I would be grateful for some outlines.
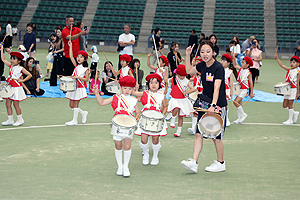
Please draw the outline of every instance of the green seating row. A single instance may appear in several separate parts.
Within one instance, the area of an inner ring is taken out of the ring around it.
[[[249,3],[253,4],[257,3],[255,4],[263,4],[264,2],[264,0],[248,1],[250,0],[216,0],[217,3],[239,3],[249,4]]]
[[[33,18],[36,18],[37,20],[41,20],[45,19],[51,21],[49,20],[56,19],[65,19],[65,18],[67,14],[68,13],[63,14],[51,13],[35,13]],[[82,19],[83,15],[72,15],[75,21],[80,20]],[[48,21],[45,21],[45,23],[48,23]],[[72,14],[71,12],[70,14]]]
[[[297,30],[295,29],[277,29],[277,35],[291,35],[292,36],[297,35]]]
[[[264,9],[264,4],[260,4],[256,5],[255,3],[254,5],[251,3],[243,4],[237,3],[239,4],[235,3],[216,3],[216,8],[223,8],[240,9],[249,9],[251,10]]]
[[[215,33],[236,33],[236,34],[240,33],[244,34],[242,33],[248,34],[255,33],[260,34],[264,34],[264,29],[252,28],[226,28],[214,27],[214,29],[213,29]]]
[[[276,10],[276,16],[300,16],[300,12],[297,10],[293,11],[293,10],[286,11]]]
[[[240,9],[215,9],[215,15],[219,14],[219,15],[223,14],[221,15],[231,14],[248,15],[250,18],[253,14],[255,17],[255,15],[263,17],[264,15],[264,10],[262,9],[256,10]]]
[[[124,27],[124,23],[120,23],[116,22],[118,23],[110,22],[98,22],[94,21],[92,24],[92,27],[99,28],[118,28],[122,29]],[[141,25],[139,24],[130,24],[131,29],[134,29],[139,30]]]
[[[43,12],[60,13],[70,13],[74,14],[72,13],[84,14],[85,10],[85,8],[79,8],[81,9],[76,8],[72,8],[68,7],[67,8],[63,7],[54,7],[50,9],[49,7],[45,6],[38,6],[36,10],[36,12]]]
[[[204,5],[204,0],[200,0],[202,1],[188,1],[184,2],[178,1],[159,1],[157,2],[157,6],[163,6],[170,7],[168,6],[181,7],[203,7]]]
[[[97,10],[96,13],[97,16],[101,16],[101,15],[105,16],[109,15],[110,16],[119,16],[120,14],[120,10]],[[126,12],[122,15],[125,16],[139,17],[143,17],[144,12],[140,11],[142,12]]]
[[[249,22],[253,21],[257,21],[264,22],[264,17],[260,16],[249,16],[251,17],[244,15],[240,15],[237,14],[233,15],[216,15],[214,16],[214,20],[229,21],[251,21]]]
[[[289,35],[279,36],[277,34],[277,41],[280,42],[295,42],[300,38],[296,36],[287,36]]]
[[[24,11],[26,6],[24,5],[20,5],[6,4],[0,4],[0,9],[7,10],[5,9],[13,10],[17,10]]]
[[[252,28],[250,27],[254,28],[256,27],[259,28],[264,28],[264,23],[258,22],[239,21],[233,21],[235,22],[227,21],[214,21],[214,26],[216,27],[220,27],[218,26],[226,28],[227,27],[243,27]]]
[[[21,5],[19,4],[23,5],[27,5],[27,4],[29,0],[8,0],[10,1],[4,0],[0,0],[0,4],[5,4],[3,3],[8,4],[14,4]]]
[[[71,7],[82,8],[86,8],[87,4],[88,3],[81,3],[74,1],[61,1],[63,2],[57,1],[40,1],[39,6],[43,6],[60,7]]]
[[[99,4],[98,7],[98,9],[109,10],[126,10],[126,12],[130,12],[131,10],[135,10],[144,11],[145,7],[146,6],[139,6],[131,5],[125,4],[127,5],[113,4]]]
[[[100,3],[116,4],[127,4],[140,5],[144,5],[146,4],[146,0],[129,0],[125,1],[121,0],[117,0],[113,1],[109,0],[100,0]]]
[[[166,13],[166,12],[183,13],[203,13],[204,8],[202,7],[190,8],[192,7],[166,7],[168,8],[164,7],[157,7],[156,10],[156,12],[161,12]]]
[[[298,22],[290,23],[282,23],[284,22],[280,23],[277,22],[276,24],[277,28],[280,28],[291,29],[289,28],[293,29],[297,29],[295,28],[299,27]]]
[[[300,20],[300,16],[295,17],[295,16],[286,17],[276,16],[276,21],[279,22],[299,22]]]
[[[22,15],[22,11],[15,11],[5,10],[1,10],[1,14],[2,16],[0,17],[5,16],[12,16],[21,17]]]
[[[18,17],[11,17],[1,16],[0,21],[0,22],[4,22],[5,24],[6,25],[1,27],[6,27],[8,19],[9,20],[11,20],[13,24],[17,24],[18,23],[20,18]]]

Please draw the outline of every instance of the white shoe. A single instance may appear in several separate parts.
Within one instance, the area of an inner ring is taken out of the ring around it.
[[[298,119],[299,113],[298,111],[295,111],[293,115],[293,123],[296,123]]]
[[[214,161],[214,163],[210,165],[211,166],[205,168],[205,171],[212,172],[221,172],[226,170],[225,161],[224,162],[222,165],[220,162],[216,161]]]
[[[153,157],[151,162],[150,165],[158,165],[159,164],[159,160],[156,156],[156,158]]]
[[[123,172],[123,176],[125,177],[129,177],[130,176],[130,172],[128,168],[126,169],[124,169]]]
[[[195,135],[195,131],[191,128],[188,128],[187,130],[190,134]]]
[[[122,168],[118,168],[117,172],[115,173],[119,176],[123,176],[123,166]]]
[[[77,125],[77,122],[75,122],[72,120],[73,121],[66,122],[65,125],[69,126],[73,126]]]
[[[0,102],[3,102],[3,98],[0,97]]]
[[[84,111],[84,114],[82,114],[82,123],[85,124],[87,119],[88,111]]]
[[[22,120],[17,120],[14,124],[13,122],[13,126],[19,126],[23,124],[24,122],[23,118]]]
[[[175,122],[176,118],[174,117],[175,118],[172,117],[170,122],[170,126],[171,128],[175,128]]]
[[[166,121],[169,121],[171,119],[172,115],[172,113],[168,113],[168,114],[165,118]]]
[[[7,120],[4,122],[2,122],[3,127],[4,126],[13,125],[14,123],[13,119],[12,121],[8,119],[9,120]]]
[[[230,125],[230,123],[229,118],[226,122],[226,127],[229,127]]]
[[[147,151],[147,153],[143,155],[143,159],[142,164],[144,165],[148,165],[149,163],[149,154]]]
[[[246,119],[248,115],[245,113],[244,113],[239,120],[239,123],[241,123]]]
[[[232,122],[235,124],[241,124],[239,119],[236,120]]]
[[[284,122],[283,121],[283,125],[292,125],[293,123],[294,122],[288,120]]]
[[[173,135],[176,137],[180,137],[181,135],[182,134],[177,132]]]
[[[181,166],[189,170],[194,173],[197,173],[198,168],[198,164],[197,163],[194,159],[190,158],[186,161],[184,159],[181,163]]]

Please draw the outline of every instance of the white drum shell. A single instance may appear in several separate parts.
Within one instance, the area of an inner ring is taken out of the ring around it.
[[[72,79],[71,77],[61,77],[60,80],[60,90],[62,90],[64,92],[71,92],[76,90],[77,88],[77,83],[76,79]]]
[[[14,93],[9,84],[5,82],[5,83],[0,84],[0,97],[5,98],[11,97]]]
[[[190,100],[192,104],[194,104],[198,97],[198,94],[200,94],[200,92],[194,92],[188,95],[188,99]]]
[[[111,135],[122,137],[124,137],[133,138],[134,132],[135,132],[137,128],[137,124],[136,120],[132,116],[126,115],[120,114],[122,115],[117,115],[111,119]]]
[[[210,138],[214,139],[220,134],[224,124],[223,120],[220,115],[216,114],[208,115],[206,112],[201,118],[198,123],[198,128],[202,136],[206,138]]]
[[[275,85],[274,86],[274,90],[277,94],[286,95],[290,95],[291,93],[291,87],[289,83],[285,82],[283,83],[281,82]]]
[[[240,84],[238,82],[234,82],[233,85],[233,94],[237,96],[238,95],[240,94]]]
[[[164,123],[164,116],[161,112],[152,110],[146,110],[141,113],[140,121],[139,125],[142,130],[152,132],[157,132],[157,133],[162,131]]]
[[[121,94],[120,93],[120,86],[118,82],[116,81],[112,81],[114,82],[110,82],[106,84],[106,90],[111,93]]]

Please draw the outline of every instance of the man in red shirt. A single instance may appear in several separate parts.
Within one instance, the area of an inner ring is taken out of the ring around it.
[[[63,30],[62,32],[62,36],[64,44],[65,61],[64,70],[64,75],[67,76],[71,76],[73,72],[74,68],[74,66],[71,61],[69,54],[69,47],[68,42],[70,39],[70,35],[71,27],[72,25],[71,39],[72,43],[72,47],[74,58],[77,56],[77,53],[80,49],[79,39],[78,37],[86,34],[86,31],[80,29],[76,27],[74,27],[74,18],[71,16],[67,16],[66,19],[66,26]]]

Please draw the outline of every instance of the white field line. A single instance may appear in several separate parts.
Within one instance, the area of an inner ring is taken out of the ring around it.
[[[60,125],[51,125],[35,126],[23,127],[25,126],[16,127],[12,127],[4,128],[0,129],[0,131],[12,130],[29,129],[43,128],[60,127],[66,127],[66,125],[62,124]],[[286,125],[275,123],[244,123],[240,125],[246,124],[244,125],[253,125],[270,126],[286,126]],[[86,124],[79,124],[76,126],[87,126],[104,125],[108,125],[111,123],[88,123]],[[288,125],[291,126],[300,126],[300,124],[294,124],[292,125]],[[191,124],[191,122],[184,122],[184,124]]]

